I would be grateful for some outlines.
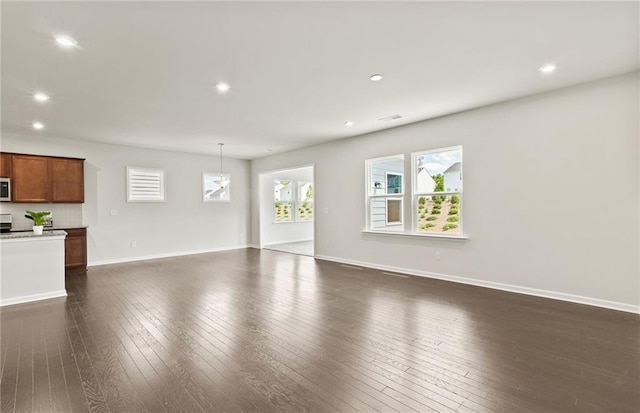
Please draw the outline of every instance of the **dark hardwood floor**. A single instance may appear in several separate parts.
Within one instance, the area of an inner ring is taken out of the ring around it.
[[[422,278],[347,266],[274,251],[249,249],[90,268],[87,274],[70,274],[67,278],[68,298],[1,308],[1,412],[127,412],[211,412],[330,411],[507,412],[640,412],[640,319],[637,315]]]

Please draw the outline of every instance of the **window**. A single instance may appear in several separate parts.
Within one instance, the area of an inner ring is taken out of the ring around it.
[[[275,222],[294,222],[293,212],[294,201],[293,192],[293,182],[289,180],[274,180],[274,187],[275,211]]]
[[[412,172],[409,178],[410,191],[405,192],[404,155],[397,155],[381,158],[366,160],[367,230],[384,232],[409,233],[420,235],[449,236],[462,238],[462,205],[463,175],[462,146],[417,152],[412,154]],[[412,205],[411,222],[414,230],[405,229],[404,220],[405,213],[404,205],[407,205],[406,214],[410,212],[405,200]]]
[[[402,193],[402,175],[398,173],[392,173],[386,172],[387,189],[386,194],[397,194]]]
[[[274,180],[274,187],[275,213],[275,223],[284,222],[307,221],[313,220],[313,187],[312,183],[303,181],[283,180]]]
[[[403,231],[403,205],[404,183],[402,178],[404,174],[404,155],[398,155],[389,157],[366,160],[367,189],[368,229],[380,231]]]
[[[164,170],[146,168],[130,167],[126,167],[127,179],[127,202],[165,202],[165,174]]]
[[[299,181],[297,187],[297,202],[296,209],[297,213],[296,220],[301,221],[309,221],[313,219],[313,187],[312,183],[308,182],[303,182]]]
[[[463,186],[462,163],[462,147],[454,147],[422,152],[413,154],[414,180],[413,202],[414,207],[415,227],[416,232],[422,234],[451,235],[462,235],[462,190]]]
[[[231,178],[229,174],[203,172],[202,176],[203,182],[202,181],[203,202],[226,202],[230,201],[230,186]]]

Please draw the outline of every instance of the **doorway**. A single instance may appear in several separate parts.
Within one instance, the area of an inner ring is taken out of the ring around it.
[[[267,172],[260,174],[259,190],[260,220],[260,247],[266,249],[301,255],[314,256],[314,199],[315,195],[314,180],[314,166],[304,166],[290,169]]]

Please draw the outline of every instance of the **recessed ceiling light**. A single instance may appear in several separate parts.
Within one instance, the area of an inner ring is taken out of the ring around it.
[[[544,74],[548,74],[552,73],[556,71],[557,67],[555,64],[551,63],[547,63],[539,68],[539,71]]]
[[[58,45],[64,48],[72,48],[77,46],[77,41],[74,39],[70,37],[66,36],[57,36],[55,39]]]
[[[42,130],[44,128],[44,124],[43,124],[40,122],[34,122],[32,125],[33,128],[37,130]]]
[[[352,121],[346,121],[345,124],[346,127],[350,127],[354,125],[354,122]]]
[[[225,93],[229,91],[230,87],[230,85],[224,82],[218,82],[215,86],[219,93]]]
[[[383,79],[382,75],[378,74],[373,74],[375,75],[371,75],[370,78],[371,81],[379,81]]]
[[[40,92],[34,94],[34,99],[37,101],[41,102],[45,102],[49,100],[50,98],[47,94]]]

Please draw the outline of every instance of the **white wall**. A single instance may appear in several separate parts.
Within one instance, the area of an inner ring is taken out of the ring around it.
[[[254,242],[255,244],[266,245],[299,241],[304,241],[313,239],[313,221],[299,222],[275,223],[274,180],[287,180],[296,181],[296,186],[298,181],[313,182],[313,167],[304,167],[289,170],[266,173],[260,176],[260,180],[259,197],[261,206],[259,216],[259,224],[261,228],[261,239]]]
[[[246,246],[249,233],[249,161],[224,159],[224,173],[231,173],[231,203],[202,202],[202,171],[218,171],[220,159],[217,157],[85,142],[47,137],[37,137],[3,134],[0,146],[1,151],[85,158],[85,187],[84,224],[88,226],[88,265],[128,260],[145,257],[173,255]],[[166,171],[167,202],[157,203],[126,203],[126,166],[161,168]],[[117,216],[111,216],[111,210],[119,211]]]
[[[639,73],[577,86],[336,142],[254,160],[251,165],[252,188],[257,188],[259,173],[295,165],[315,163],[316,199],[316,255],[336,260],[364,263],[383,268],[398,268],[415,273],[635,311],[639,304],[639,144]],[[466,240],[421,239],[362,234],[365,223],[364,163],[366,159],[401,153],[460,145],[464,147],[465,191],[463,201]],[[252,239],[259,240],[259,226],[252,225]],[[258,206],[254,203],[251,214],[257,218]],[[435,251],[441,252],[441,261],[435,261]]]

